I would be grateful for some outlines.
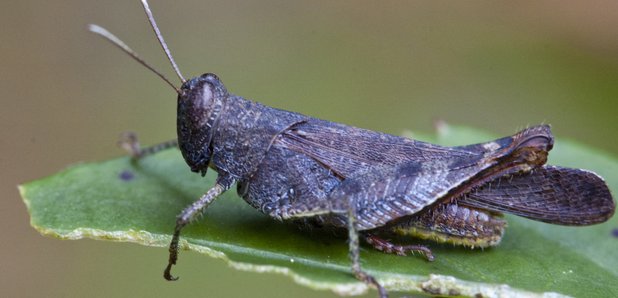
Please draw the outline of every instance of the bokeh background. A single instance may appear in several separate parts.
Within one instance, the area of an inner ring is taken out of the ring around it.
[[[431,132],[437,120],[477,127],[504,135],[531,124],[550,123],[559,139],[574,139],[613,154],[618,155],[618,1],[423,2],[401,1],[151,1],[152,9],[183,73],[188,77],[207,72],[218,73],[230,91],[275,107],[397,135],[406,130]],[[139,1],[1,1],[0,7],[0,226],[2,230],[0,284],[1,297],[103,297],[118,296],[301,297],[332,296],[328,292],[317,292],[295,285],[287,277],[232,271],[221,261],[185,252],[176,272],[184,278],[176,283],[165,282],[160,276],[167,257],[166,249],[97,241],[62,241],[41,236],[29,226],[29,217],[16,189],[17,184],[43,177],[76,162],[103,160],[124,154],[115,144],[120,131],[136,130],[145,144],[175,138],[175,95],[169,87],[102,39],[87,32],[86,25],[93,22],[107,27],[172,79],[176,80],[146,21]]]

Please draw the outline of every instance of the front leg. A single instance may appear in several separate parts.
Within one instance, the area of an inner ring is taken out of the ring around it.
[[[118,141],[118,145],[126,151],[135,159],[140,159],[146,156],[151,155],[164,150],[178,147],[178,143],[177,139],[170,140],[165,142],[142,148],[138,140],[137,135],[133,132],[123,132]]]
[[[169,248],[169,259],[168,264],[164,272],[164,277],[166,280],[173,281],[179,278],[171,275],[171,267],[176,264],[178,257],[178,253],[179,249],[178,244],[181,230],[188,224],[197,218],[216,198],[230,187],[233,181],[229,181],[220,175],[217,179],[216,185],[208,191],[198,200],[186,208],[177,216],[175,230]]]

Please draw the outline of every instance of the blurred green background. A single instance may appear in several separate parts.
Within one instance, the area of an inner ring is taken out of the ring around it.
[[[279,108],[398,135],[405,130],[431,132],[436,120],[477,127],[504,135],[531,124],[551,123],[557,137],[574,139],[617,155],[618,67],[618,1],[437,2],[379,1],[151,1],[151,7],[182,71],[187,78],[206,72],[217,72],[231,92]],[[29,219],[15,185],[46,176],[76,162],[108,159],[124,153],[114,145],[120,132],[133,129],[147,145],[175,137],[175,96],[168,86],[107,43],[85,30],[88,23],[97,23],[112,31],[173,80],[175,78],[147,23],[139,1],[86,1],[3,1],[0,5],[0,186],[3,194],[0,206],[2,269],[0,273],[0,292],[6,297],[210,296],[309,297],[333,295],[304,288],[281,276],[231,271],[223,262],[192,253],[184,253],[175,272],[183,278],[174,284],[160,278],[167,256],[167,250],[134,245],[89,241],[61,241],[40,236],[29,225]]]

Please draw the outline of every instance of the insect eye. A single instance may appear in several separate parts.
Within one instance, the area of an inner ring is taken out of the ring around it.
[[[198,106],[203,109],[206,109],[210,107],[213,101],[214,93],[214,88],[211,83],[206,82],[202,85],[202,89],[193,100],[197,101],[197,106]]]

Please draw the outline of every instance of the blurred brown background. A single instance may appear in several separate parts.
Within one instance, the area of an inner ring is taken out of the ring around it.
[[[434,120],[479,127],[503,135],[522,127],[543,122],[552,124],[557,137],[574,139],[618,155],[618,119],[618,1],[540,1],[506,2],[316,1],[295,2],[283,1],[151,1],[152,9],[183,73],[188,77],[207,72],[217,72],[231,92],[277,107],[353,125],[400,135],[403,130],[431,132]],[[0,181],[2,193],[0,212],[2,267],[0,275],[1,297],[211,296],[254,297],[298,296],[313,297],[332,294],[306,289],[281,276],[231,271],[220,261],[187,252],[176,272],[184,278],[179,283],[166,283],[160,276],[167,257],[166,250],[127,244],[92,241],[62,241],[41,236],[29,226],[29,219],[15,185],[49,175],[75,162],[107,159],[124,154],[115,145],[118,134],[126,130],[136,130],[145,143],[155,143],[175,137],[175,95],[167,85],[85,28],[88,23],[96,23],[110,29],[169,77],[175,78],[146,21],[139,1],[3,1],[0,5]]]

